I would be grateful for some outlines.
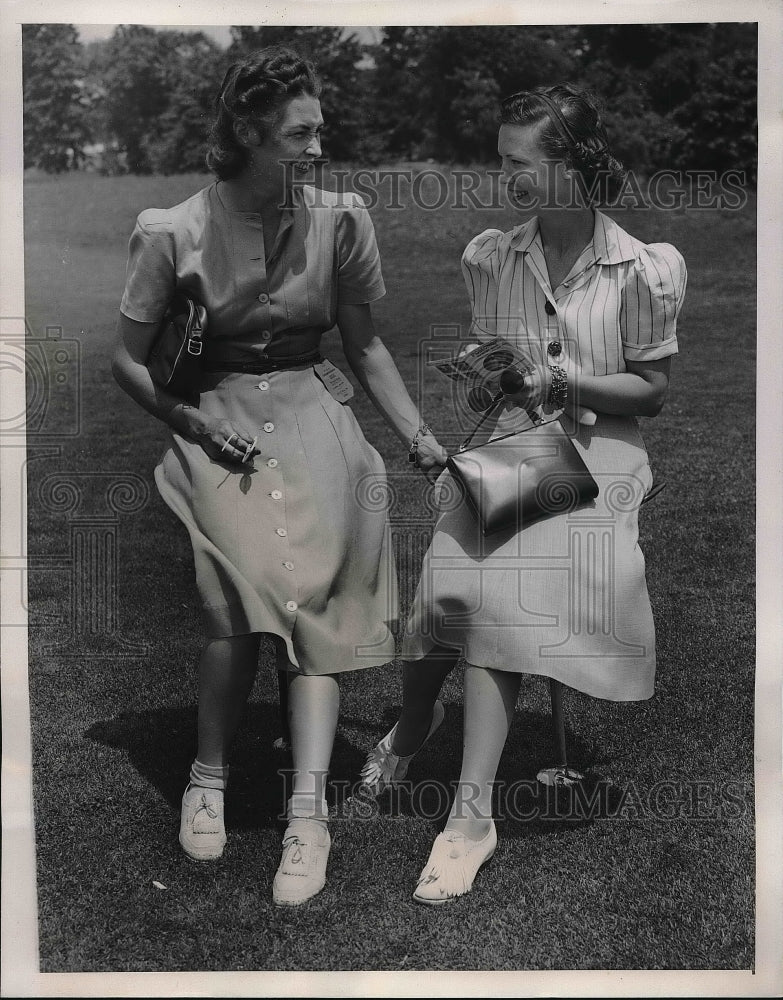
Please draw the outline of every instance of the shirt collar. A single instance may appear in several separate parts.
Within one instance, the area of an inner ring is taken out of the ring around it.
[[[635,259],[636,255],[633,238],[613,220],[596,209],[593,242],[596,254],[601,264],[616,264]]]
[[[632,237],[609,217],[596,209],[593,238],[593,246],[597,260],[602,264],[615,264],[635,259],[636,254],[634,249]],[[529,252],[533,243],[539,236],[539,221],[537,216],[513,230],[510,245],[510,249],[522,252]]]

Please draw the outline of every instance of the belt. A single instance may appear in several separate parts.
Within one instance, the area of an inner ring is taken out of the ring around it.
[[[206,362],[203,367],[207,372],[224,372],[258,374],[265,374],[280,370],[314,366],[324,360],[318,351],[306,355],[284,358],[259,358],[255,361],[245,362],[229,360],[225,361],[215,360]]]

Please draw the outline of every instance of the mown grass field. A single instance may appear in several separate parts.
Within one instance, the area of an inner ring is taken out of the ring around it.
[[[680,323],[680,351],[665,412],[642,425],[654,470],[669,486],[640,516],[658,639],[657,694],[649,703],[613,704],[566,692],[567,735],[573,764],[613,788],[609,805],[593,818],[574,818],[541,797],[530,817],[499,820],[499,849],[469,896],[434,912],[411,901],[412,888],[449,807],[433,790],[383,807],[374,815],[335,820],[327,889],[307,906],[290,912],[271,906],[271,883],[278,860],[285,761],[269,748],[279,729],[274,671],[265,657],[234,755],[226,815],[231,839],[221,862],[198,868],[184,858],[177,843],[179,801],[195,745],[195,665],[202,638],[188,538],[154,491],[152,476],[165,431],[118,390],[108,370],[129,236],[138,210],[177,203],[209,181],[204,176],[120,178],[29,176],[25,194],[27,317],[36,339],[54,326],[79,345],[80,409],[73,403],[72,382],[52,388],[46,427],[80,429],[29,463],[29,549],[32,557],[30,659],[41,971],[750,969],[754,960],[754,820],[753,816],[755,211],[753,200],[741,211],[613,212],[613,216],[640,239],[674,242],[689,264],[689,288]],[[448,385],[429,375],[420,386],[418,359],[434,325],[464,325],[469,317],[458,258],[467,240],[482,229],[516,224],[506,209],[422,210],[407,201],[403,210],[373,209],[388,293],[374,308],[377,326],[412,390],[424,392],[426,415],[446,440],[452,431]],[[356,779],[366,751],[394,721],[400,702],[400,670],[399,664],[346,676],[332,772],[333,793]],[[116,538],[117,625],[115,634],[74,632],[74,605],[97,597],[75,594],[71,571],[78,518],[109,512],[105,538]],[[424,480],[408,476],[406,455],[359,392],[351,404],[372,443],[382,452],[399,499],[392,514],[410,549],[399,561],[404,605],[416,582],[416,540],[427,534]],[[544,680],[527,677],[498,777],[501,787],[533,781],[539,768],[553,762],[548,691]],[[458,776],[461,741],[461,674],[458,669],[445,686],[446,726],[411,768],[410,778],[448,783]],[[140,511],[112,514],[101,497],[107,483],[128,473],[142,478],[150,492]],[[51,499],[58,479],[75,481],[84,501],[78,513]],[[324,340],[329,358],[342,363],[335,333]]]

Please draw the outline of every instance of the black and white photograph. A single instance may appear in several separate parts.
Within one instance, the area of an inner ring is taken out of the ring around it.
[[[783,990],[781,371],[783,148],[779,62],[783,12],[774,2],[485,4],[178,4],[0,3],[3,101],[0,461],[2,465],[2,996],[779,996]]]

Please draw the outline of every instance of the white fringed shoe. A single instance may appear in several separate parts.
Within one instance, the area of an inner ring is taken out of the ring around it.
[[[399,783],[405,778],[409,765],[415,755],[420,751],[441,725],[445,716],[445,709],[440,700],[436,700],[433,707],[432,721],[426,737],[415,752],[406,756],[399,756],[392,751],[393,740],[397,728],[396,724],[386,735],[369,753],[360,775],[361,786],[376,796]]]
[[[227,840],[224,823],[224,794],[222,790],[197,786],[189,784],[184,792],[182,802],[179,841],[184,851],[192,860],[201,861],[218,860],[222,855]]]
[[[294,818],[289,822],[284,835],[281,861],[273,882],[273,904],[280,906],[296,906],[306,902],[323,890],[326,880],[326,869],[331,843],[329,832],[325,823],[305,818]]]
[[[436,838],[427,864],[420,875],[413,897],[416,901],[428,905],[440,905],[469,892],[479,868],[493,856],[497,845],[497,836],[494,822],[483,840],[473,841],[454,831],[445,831]]]

